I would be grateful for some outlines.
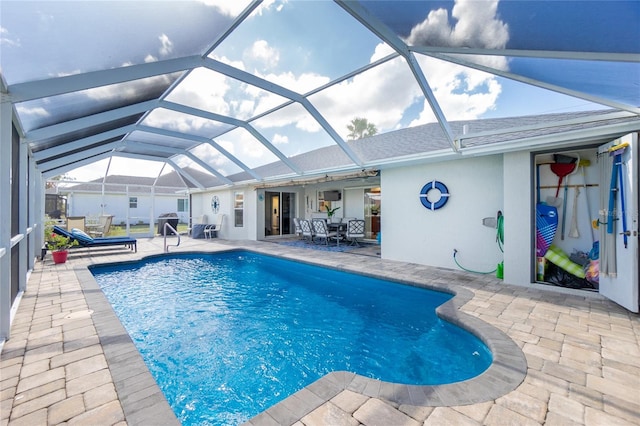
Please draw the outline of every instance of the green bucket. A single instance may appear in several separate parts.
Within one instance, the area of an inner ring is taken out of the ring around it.
[[[503,279],[504,273],[504,266],[503,262],[499,262],[501,263],[497,264],[496,273],[496,277],[499,279]]]

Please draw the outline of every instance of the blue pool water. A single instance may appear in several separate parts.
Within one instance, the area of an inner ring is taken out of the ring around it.
[[[437,317],[434,309],[452,297],[447,294],[248,252],[233,251],[217,254],[182,254],[157,257],[134,263],[92,267],[92,273],[135,343],[156,380],[183,425],[240,424],[331,371],[350,371],[368,377],[396,383],[426,385],[456,382],[476,376],[490,366],[492,357],[486,346],[473,335]]]

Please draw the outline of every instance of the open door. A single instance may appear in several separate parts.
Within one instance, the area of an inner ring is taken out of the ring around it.
[[[295,214],[296,206],[296,194],[285,192],[274,192],[266,191],[264,196],[265,204],[265,236],[291,235],[294,231],[293,218]]]
[[[599,293],[633,312],[639,312],[639,280],[638,219],[639,206],[638,189],[638,135],[635,133],[599,147],[598,155],[600,170],[600,207],[599,223],[600,258]],[[618,158],[612,154],[611,148],[625,146],[617,151],[621,154]]]

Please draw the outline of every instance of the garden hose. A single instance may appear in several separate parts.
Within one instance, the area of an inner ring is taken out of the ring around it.
[[[504,238],[504,217],[501,211],[498,211],[497,215],[496,234],[496,241],[501,252],[504,252],[503,248]],[[467,272],[482,274],[491,274],[497,271],[499,266],[490,271],[478,271],[469,269],[462,266],[457,260],[457,249],[454,249],[453,254],[454,261],[459,268]]]

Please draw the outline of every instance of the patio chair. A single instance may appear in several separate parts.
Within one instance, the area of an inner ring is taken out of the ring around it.
[[[294,232],[296,236],[303,238],[302,228],[301,227],[299,218],[293,218],[295,230]]]
[[[209,239],[213,237],[217,237],[217,234],[221,229],[223,223],[224,213],[215,215],[213,220],[213,224],[208,225],[204,228],[204,232],[205,238]]]
[[[308,242],[313,242],[314,240],[314,232],[310,221],[306,219],[301,219],[299,220],[302,233],[302,237]]]
[[[112,215],[101,215],[99,219],[99,224],[91,227],[87,227],[89,232],[88,232],[90,236],[94,238],[99,237],[105,237],[109,232],[113,217]]]
[[[82,230],[84,232],[86,228],[85,227],[85,216],[68,216],[66,220],[66,227],[69,231],[70,230],[74,228]]]
[[[360,219],[353,219],[348,221],[347,225],[346,238],[347,240],[351,240],[351,245],[359,246],[357,238],[365,238],[365,221]]]
[[[70,238],[73,240],[78,241],[79,246],[87,248],[96,247],[123,245],[137,252],[137,241],[135,238],[127,237],[113,237],[93,238],[79,229],[75,228],[70,232],[57,226],[53,226],[53,232],[59,235]]]
[[[334,231],[329,231],[327,223],[324,219],[313,219],[312,222],[314,232],[316,237],[324,240],[325,245],[329,245],[329,239],[335,239],[339,245],[339,238],[338,232]]]

